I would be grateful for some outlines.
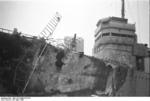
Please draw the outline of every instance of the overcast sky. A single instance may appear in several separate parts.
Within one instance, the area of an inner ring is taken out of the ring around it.
[[[46,25],[50,19],[55,13],[55,12],[59,12],[62,16],[62,20],[60,22],[53,35],[54,38],[64,38],[64,36],[73,36],[75,32],[76,33],[78,34],[76,35],[84,38],[84,46],[85,54],[90,55],[92,55],[92,50],[94,43],[94,32],[96,28],[96,24],[99,19],[106,17],[113,16],[120,17],[121,15],[121,0],[46,0],[40,0],[42,1],[33,0],[19,1],[21,0],[13,1],[4,1],[0,0],[0,28],[4,28],[12,30],[14,28],[18,28],[18,31],[29,34],[34,35],[38,35]],[[129,23],[135,23],[136,25],[136,32],[138,36],[138,42],[146,43],[149,44],[149,22],[150,24],[149,15],[149,0],[125,0],[125,16],[129,21]]]

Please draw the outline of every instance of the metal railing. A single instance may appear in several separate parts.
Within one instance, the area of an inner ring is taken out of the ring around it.
[[[3,29],[5,28],[0,28],[0,32],[2,32],[12,34],[13,32],[13,30]]]
[[[11,34],[13,34],[13,30],[6,29],[4,28],[0,28],[0,32]],[[31,38],[35,36],[27,34],[20,32],[17,33],[21,33],[21,36],[30,37]]]

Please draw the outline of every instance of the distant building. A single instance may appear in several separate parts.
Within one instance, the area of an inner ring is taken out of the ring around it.
[[[79,37],[77,37],[75,41],[76,43],[75,49],[73,49],[77,52],[84,52],[84,42],[83,38]],[[71,46],[73,39],[73,37],[67,36],[64,38],[64,43],[67,48],[71,49],[73,47]]]
[[[102,59],[115,65],[116,64],[123,64],[127,65],[134,70],[134,71],[131,77],[129,77],[130,79],[125,83],[127,83],[125,87],[124,86],[118,95],[125,95],[123,96],[132,95],[145,96],[150,95],[150,49],[146,46],[148,45],[144,44],[137,43],[137,36],[135,33],[135,24],[129,24],[127,19],[115,17],[109,17],[107,18],[106,18],[99,20],[97,24],[97,28],[95,31],[95,42],[93,50],[93,56]]]

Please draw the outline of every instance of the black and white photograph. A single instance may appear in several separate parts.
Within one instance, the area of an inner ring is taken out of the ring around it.
[[[86,97],[95,98],[121,97],[150,97],[150,32],[149,28],[150,22],[150,0],[0,0],[0,96],[1,101],[16,101],[18,100],[7,100],[12,97],[28,97],[21,99],[27,99],[31,97],[43,97],[41,98],[50,97]]]

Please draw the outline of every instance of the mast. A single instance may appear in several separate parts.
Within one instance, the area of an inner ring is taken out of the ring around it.
[[[121,12],[121,17],[124,18],[125,18],[125,5],[124,0],[121,0],[122,5]]]

